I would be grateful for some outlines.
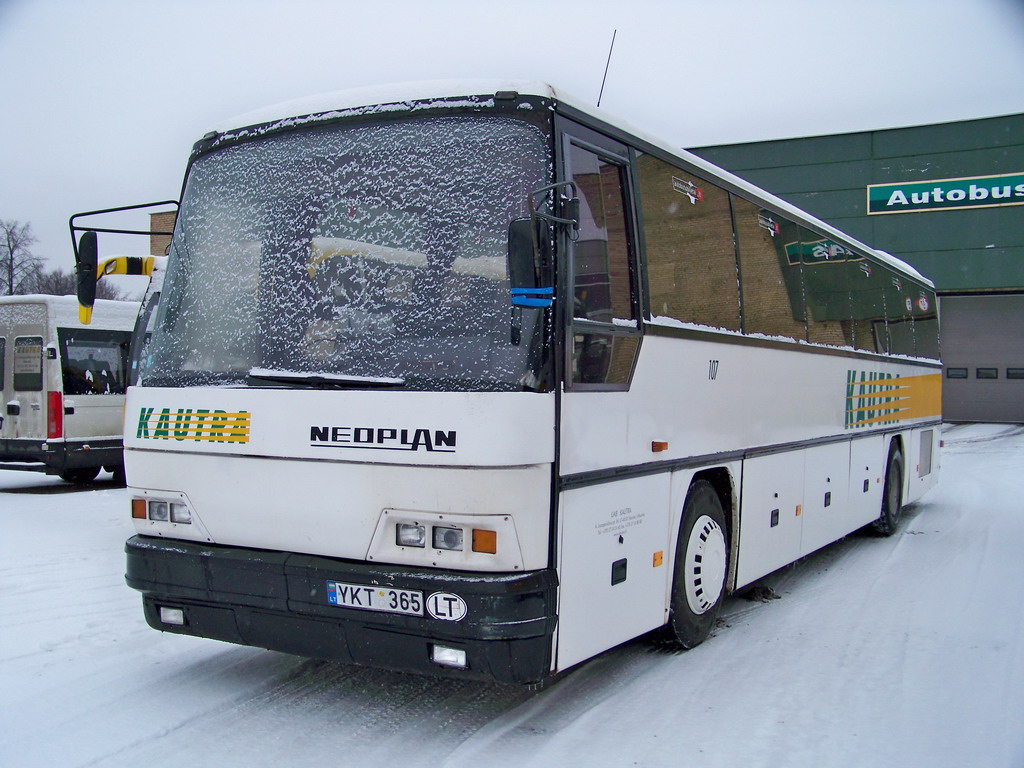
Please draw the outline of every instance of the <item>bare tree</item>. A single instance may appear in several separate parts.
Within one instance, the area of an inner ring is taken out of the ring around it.
[[[58,269],[48,272],[38,269],[32,280],[27,282],[31,287],[31,292],[52,295],[75,295],[77,286],[76,275],[72,272],[68,272]],[[103,299],[123,300],[125,295],[107,279],[97,283],[96,298]]]
[[[33,254],[31,250],[36,241],[31,229],[31,223],[22,223],[15,220],[0,220],[0,273],[3,279],[3,285],[1,289],[7,295],[23,294],[30,289],[30,284],[43,263],[42,258]]]

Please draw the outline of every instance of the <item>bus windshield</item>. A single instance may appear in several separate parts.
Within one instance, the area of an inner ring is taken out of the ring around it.
[[[550,182],[552,164],[550,140],[539,128],[511,117],[473,115],[423,118],[346,126],[335,124],[281,133],[229,146],[198,158],[191,168],[171,248],[167,275],[153,337],[140,364],[142,386],[248,385],[253,386],[390,386],[431,390],[516,390],[544,388],[548,331],[543,310],[511,308],[506,254],[509,222],[528,215],[529,192]]]

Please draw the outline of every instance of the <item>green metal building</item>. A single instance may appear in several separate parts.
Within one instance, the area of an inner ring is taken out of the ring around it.
[[[691,151],[767,189],[872,246],[899,256],[935,282],[940,298],[944,371],[943,405],[946,421],[1024,422],[1024,113],[1006,116],[897,129],[696,148]]]

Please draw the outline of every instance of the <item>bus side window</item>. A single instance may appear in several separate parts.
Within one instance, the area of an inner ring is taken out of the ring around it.
[[[741,329],[736,254],[728,193],[714,185],[649,155],[640,155],[637,160],[638,184],[646,252],[650,307],[651,316],[663,316],[685,322],[737,331]]]
[[[854,347],[850,292],[845,279],[850,261],[859,258],[851,250],[817,233],[800,227],[800,259],[802,267],[807,309],[808,340],[813,343],[842,347]]]
[[[914,306],[914,314],[915,356],[933,359],[940,359],[939,330],[936,299],[934,290],[922,287],[916,287],[916,293],[917,297]]]
[[[623,177],[624,167],[605,160],[594,153],[573,144],[572,149],[572,177],[577,186],[581,203],[580,237],[575,245],[574,268],[574,318],[606,323],[635,319],[632,297],[632,274]]]
[[[740,260],[744,332],[802,340],[806,339],[805,311],[799,254],[800,238],[797,225],[788,220],[739,197],[732,196]]]
[[[580,232],[573,248],[573,294],[572,379],[575,384],[595,385],[604,389],[623,389],[628,388],[639,347],[633,253],[630,229],[625,166],[572,143],[570,157],[572,180],[576,184],[580,201]]]

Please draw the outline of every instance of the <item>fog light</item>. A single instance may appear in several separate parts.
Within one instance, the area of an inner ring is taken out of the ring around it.
[[[435,549],[454,551],[461,551],[463,548],[463,530],[459,528],[437,527],[433,527],[433,545]]]
[[[398,546],[416,547],[421,548],[425,547],[426,535],[425,527],[416,523],[398,523],[396,526],[396,542]]]
[[[191,513],[189,509],[185,504],[177,503],[170,503],[170,520],[175,523],[190,524],[191,522]]]
[[[169,505],[167,502],[157,501],[150,501],[148,506],[149,510],[149,519],[153,521],[163,521],[165,522],[169,520]]]
[[[159,607],[159,613],[160,621],[166,624],[184,626],[185,622],[184,613],[183,609],[164,607]]]
[[[437,664],[443,666],[462,669],[466,669],[468,665],[467,652],[463,650],[436,645],[432,645],[432,661]]]

